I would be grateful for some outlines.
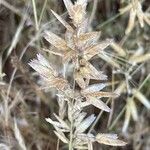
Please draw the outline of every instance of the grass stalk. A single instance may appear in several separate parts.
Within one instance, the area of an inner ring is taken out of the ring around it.
[[[69,150],[73,150],[73,144],[72,146],[73,140],[73,118],[70,123],[71,123],[70,126],[70,135],[69,146]]]
[[[38,23],[40,26],[43,16],[46,6],[48,0],[45,0],[43,5],[41,13],[40,12],[39,23]]]
[[[35,0],[32,0],[33,11],[34,15],[35,23],[35,27],[37,31],[39,30],[39,26],[38,22],[37,11],[36,4]]]

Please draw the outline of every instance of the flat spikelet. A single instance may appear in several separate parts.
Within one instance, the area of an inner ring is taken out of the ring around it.
[[[101,42],[97,44],[91,45],[89,47],[88,46],[84,52],[84,58],[87,60],[89,60],[96,55],[103,52],[104,49],[109,46],[112,42],[112,40],[111,39],[107,39],[107,40]]]
[[[73,28],[63,19],[62,18],[62,17],[57,14],[57,13],[52,10],[51,10],[54,15],[64,26],[65,28],[66,26],[66,28],[69,32],[73,32]]]
[[[87,0],[84,0],[80,1],[82,0],[77,0],[73,6],[72,2],[69,0],[64,0],[64,3],[66,7],[70,17],[71,18],[73,22],[76,27],[80,25],[83,21],[85,18],[86,11],[85,11],[87,3]]]
[[[65,51],[69,49],[65,40],[64,40],[55,34],[49,31],[45,31],[44,38],[50,43],[54,46],[59,50],[64,50]]]
[[[40,54],[38,54],[37,57],[37,59],[33,59],[29,64],[32,68],[38,72],[44,79],[46,81],[45,83],[46,85],[44,86],[55,87],[57,89],[62,91],[66,90],[70,91],[70,87],[68,81],[63,78],[64,77],[59,77],[59,75],[57,71],[51,66],[53,65],[50,65],[46,59]]]
[[[58,73],[56,71],[49,63],[41,54],[37,54],[37,59],[34,59],[29,62],[29,65],[35,70],[42,76],[46,78],[50,78],[54,76],[58,76]]]
[[[104,144],[114,146],[124,146],[128,143],[126,143],[120,140],[118,140],[118,138],[116,134],[98,134],[96,137],[96,141],[102,144]]]
[[[80,66],[80,68],[79,73],[85,78],[99,80],[106,80],[107,78],[108,77],[101,72],[96,70],[98,69],[96,69],[96,68],[92,66],[89,62],[83,59],[80,61],[81,68]]]
[[[91,96],[87,96],[86,99],[87,97],[87,103],[89,103],[89,104],[94,106],[97,107],[97,108],[107,112],[110,112],[111,110],[104,102],[99,99],[96,98]]]

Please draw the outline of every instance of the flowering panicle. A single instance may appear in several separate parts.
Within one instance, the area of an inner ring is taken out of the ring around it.
[[[49,62],[40,54],[37,55],[37,59],[32,60],[29,65],[41,75],[50,87],[55,87],[58,91],[59,115],[54,114],[56,122],[49,118],[45,120],[50,123],[54,126],[55,130],[54,132],[62,142],[67,143],[70,150],[77,148],[78,149],[92,148],[92,142],[98,142],[104,144],[115,146],[122,146],[126,144],[125,142],[118,140],[116,135],[112,134],[100,134],[94,135],[90,133],[87,133],[88,128],[92,125],[96,118],[94,114],[87,117],[87,113],[83,112],[83,108],[86,106],[92,105],[107,112],[111,111],[109,107],[100,98],[107,97],[116,97],[118,93],[100,91],[107,86],[105,83],[90,84],[90,80],[94,80],[101,81],[107,80],[107,76],[102,72],[95,68],[89,61],[96,55],[103,53],[103,50],[112,43],[112,39],[108,39],[99,43],[100,32],[88,32],[87,29],[88,20],[86,17],[86,10],[87,0],[77,0],[74,4],[69,0],[64,0],[64,3],[67,9],[69,15],[72,20],[73,26],[68,23],[60,16],[52,10],[52,12],[57,19],[63,24],[66,29],[65,39],[64,39],[53,33],[49,31],[45,31],[43,36],[50,44],[56,48],[56,53],[55,51],[51,52],[55,55],[58,55],[58,57],[62,57],[62,62],[67,68],[70,63],[73,65],[73,75],[74,85],[62,75],[64,74],[59,74]],[[78,85],[77,89],[75,85]]]

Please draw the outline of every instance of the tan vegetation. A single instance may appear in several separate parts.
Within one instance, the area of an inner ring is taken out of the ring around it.
[[[72,150],[86,149],[90,150],[109,149],[119,149],[148,150],[150,137],[149,132],[149,126],[150,94],[149,90],[150,86],[150,62],[149,41],[150,9],[146,0],[111,1],[95,0],[72,0],[55,1],[51,0],[37,1],[33,0],[11,1],[0,0],[0,94],[0,149],[5,150],[41,150],[46,149],[50,150],[57,149],[63,150],[67,149]]]

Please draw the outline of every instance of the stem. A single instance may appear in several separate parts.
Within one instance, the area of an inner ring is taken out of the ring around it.
[[[37,12],[35,0],[32,0],[33,12],[34,13],[35,25],[37,32],[39,29],[38,20],[37,16]]]
[[[55,150],[59,150],[59,146],[60,140],[58,137],[57,144],[57,149]]]
[[[123,114],[126,109],[126,106],[124,106],[122,110],[116,118],[112,124],[109,128],[109,130],[113,130],[112,129],[116,124],[117,122]]]
[[[45,0],[43,6],[39,19],[39,23],[38,24],[40,25],[43,17],[44,11],[46,7],[47,1],[49,0]]]
[[[73,140],[73,119],[71,119],[70,134],[70,138],[69,145],[69,150],[73,150],[73,144],[72,146]]]
[[[70,129],[70,137],[69,146],[69,150],[73,150],[73,143],[72,145],[73,141],[73,117],[71,117],[70,124],[71,122]],[[73,109],[74,107],[73,108],[74,105],[74,96],[71,102],[71,105]],[[73,89],[75,92],[75,77],[74,80],[73,85]],[[76,69],[74,67],[73,74],[75,74]],[[72,110],[72,112],[73,112],[73,111]]]
[[[109,19],[98,26],[98,28],[100,28],[106,25],[117,18],[123,14],[119,13]]]
[[[107,126],[108,128],[110,126],[112,119],[114,111],[114,107],[115,103],[114,98],[112,98],[111,105],[111,110],[108,121]],[[112,92],[114,92],[114,91],[115,86],[114,88],[115,77],[113,73],[112,72]],[[113,69],[114,71],[114,66]]]
[[[91,24],[95,16],[96,10],[97,10],[98,0],[95,0],[93,6],[92,12],[89,20],[89,24]]]

